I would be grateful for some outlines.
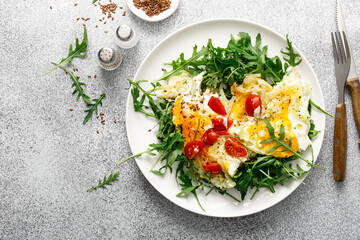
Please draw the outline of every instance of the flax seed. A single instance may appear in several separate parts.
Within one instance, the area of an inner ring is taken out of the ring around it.
[[[77,20],[81,19],[79,18],[75,19]]]
[[[52,6],[50,6],[50,9],[52,9]]]
[[[69,109],[69,111],[73,111],[73,109]]]
[[[101,116],[103,116],[105,114],[101,112],[100,115]]]
[[[99,134],[99,131],[97,131],[97,134]]]
[[[94,79],[95,78],[98,76],[94,75]]]
[[[75,3],[74,6],[77,6],[77,3]]]

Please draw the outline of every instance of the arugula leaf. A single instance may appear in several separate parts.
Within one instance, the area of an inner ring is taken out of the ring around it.
[[[279,148],[279,147],[283,147],[284,149],[284,151],[289,151],[294,154],[294,156],[301,159],[307,163],[310,166],[316,167],[320,169],[324,170],[324,169],[315,165],[307,160],[308,159],[303,158],[301,154],[293,150],[291,146],[284,142],[285,130],[283,125],[281,125],[280,130],[280,136],[281,137],[277,138],[274,133],[274,129],[271,124],[269,120],[266,117],[265,119],[265,123],[267,127],[268,131],[270,135],[270,138],[265,140],[261,142],[261,144],[275,142],[278,144],[267,150],[266,153],[272,152]]]
[[[98,185],[94,186],[87,190],[87,192],[94,190],[95,190],[100,187],[101,188],[107,189],[106,188],[105,184],[106,185],[112,185],[112,182],[118,181],[118,179],[119,171],[114,174],[112,172],[109,176],[109,177],[104,176],[104,178],[102,182],[100,178],[99,181]]]
[[[61,65],[58,66],[64,70],[64,71],[69,73],[70,76],[73,81],[72,87],[75,87],[75,89],[72,94],[74,94],[78,93],[76,98],[77,100],[81,97],[85,103],[90,104],[91,104],[91,101],[88,95],[86,95],[84,90],[82,86],[86,86],[86,84],[81,82],[80,82],[78,77],[74,75],[74,73],[66,67]],[[55,64],[54,62],[53,64]]]
[[[80,39],[76,38],[75,49],[73,49],[73,45],[71,44],[70,44],[68,56],[64,58],[59,62],[61,63],[52,63],[56,66],[47,73],[44,75],[47,75],[54,70],[61,66],[64,66],[65,63],[70,62],[75,58],[83,58],[87,55],[81,53],[85,53],[87,50],[88,37],[87,36],[87,30],[85,26],[84,29],[84,34],[82,42],[79,45],[79,40]]]
[[[327,115],[331,117],[333,117],[333,115],[332,115],[321,108],[321,107],[317,105],[310,99],[309,102],[311,104],[316,108]]]
[[[87,113],[87,114],[84,119],[83,124],[84,124],[91,118],[94,111],[95,111],[96,115],[98,112],[98,105],[100,104],[102,107],[102,99],[106,96],[104,92],[103,95],[102,93],[98,99],[93,99],[93,103],[87,103],[88,108],[89,107],[91,107],[83,112]]]
[[[193,51],[192,55],[187,61],[184,57],[184,53],[181,53],[179,59],[175,60],[170,63],[165,63],[165,65],[169,65],[173,67],[171,71],[164,70],[164,72],[163,76],[159,79],[156,81],[167,80],[170,76],[174,75],[179,74],[181,70],[189,70],[189,67],[196,68],[199,66],[204,64],[204,62],[203,61],[199,61],[199,58],[203,57],[208,51],[207,47],[202,47],[201,50],[197,51],[197,46],[195,45],[193,49]]]
[[[315,130],[315,125],[313,120],[311,118],[310,121],[310,129],[308,135],[308,136],[310,140],[312,139],[320,133],[320,131],[319,130]]]
[[[179,178],[178,176],[179,180],[183,183],[178,184],[182,187],[181,189],[183,190],[175,196],[179,197],[183,195],[187,196],[191,193],[193,194],[197,201],[201,209],[205,212],[204,208],[201,205],[198,198],[196,191],[196,189],[203,186],[204,185],[199,185],[193,186],[192,184],[192,180],[190,177],[190,176],[192,173],[191,169],[190,169],[186,172],[185,173],[183,169],[180,169],[179,174],[180,172]]]
[[[298,65],[302,62],[302,59],[297,60],[297,58],[298,58],[302,57],[297,53],[295,53],[293,47],[292,48],[292,43],[289,39],[287,33],[286,38],[288,46],[286,49],[289,52],[281,51],[282,55],[283,54],[289,57],[287,58],[283,57],[283,59],[287,62],[285,65],[285,70],[287,69],[289,65],[293,67],[297,66]]]

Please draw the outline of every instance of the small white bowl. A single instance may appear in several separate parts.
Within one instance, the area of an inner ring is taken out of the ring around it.
[[[171,0],[171,3],[170,8],[163,12],[158,15],[155,15],[151,17],[147,16],[144,11],[135,7],[134,4],[133,0],[126,0],[127,5],[133,14],[142,19],[151,22],[155,22],[160,21],[172,15],[178,7],[180,0]]]

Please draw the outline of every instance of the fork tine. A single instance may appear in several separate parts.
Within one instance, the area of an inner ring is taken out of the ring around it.
[[[346,50],[346,62],[349,62],[350,60],[350,56],[351,58],[350,53],[350,51],[348,43],[345,32],[343,30],[342,34],[343,32],[343,39]]]
[[[344,48],[344,46],[341,35],[339,31],[337,31],[336,34],[336,40],[339,52],[338,50],[339,55],[340,54],[339,61],[342,65],[343,64],[345,60],[344,51],[345,53]]]
[[[335,63],[339,64],[337,63],[339,63],[338,52],[337,54],[337,49],[334,37],[334,33],[331,33],[331,37],[333,49],[333,55]]]

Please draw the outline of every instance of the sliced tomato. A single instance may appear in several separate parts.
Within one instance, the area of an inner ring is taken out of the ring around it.
[[[209,129],[206,131],[205,132],[202,137],[202,140],[205,144],[210,145],[214,144],[221,135],[222,134],[220,134],[216,131],[213,129]]]
[[[246,100],[245,104],[245,108],[248,115],[250,116],[254,116],[254,112],[259,106],[260,108],[260,114],[261,112],[261,98],[260,96],[255,94],[251,94]]]
[[[220,115],[226,115],[226,111],[225,108],[221,102],[219,98],[212,96],[209,101],[208,104],[209,107],[216,113]]]
[[[220,118],[217,118],[211,119],[212,125],[213,123],[213,128],[217,131],[225,131],[233,124],[233,120],[229,119],[227,119],[227,123],[225,126],[225,122],[224,118],[218,117]]]
[[[216,162],[214,163],[210,161],[206,161],[206,162],[202,164],[203,167],[206,172],[211,172],[213,174],[218,174],[222,172],[222,169],[220,165]]]
[[[228,154],[235,157],[242,157],[247,155],[247,153],[246,149],[237,139],[233,137],[229,137],[229,138],[225,143],[225,149]]]
[[[226,130],[222,131],[215,131],[219,134],[222,135],[230,135],[228,131]]]
[[[187,158],[191,159],[201,150],[204,145],[205,144],[201,141],[195,140],[186,144],[184,148],[184,152]]]

